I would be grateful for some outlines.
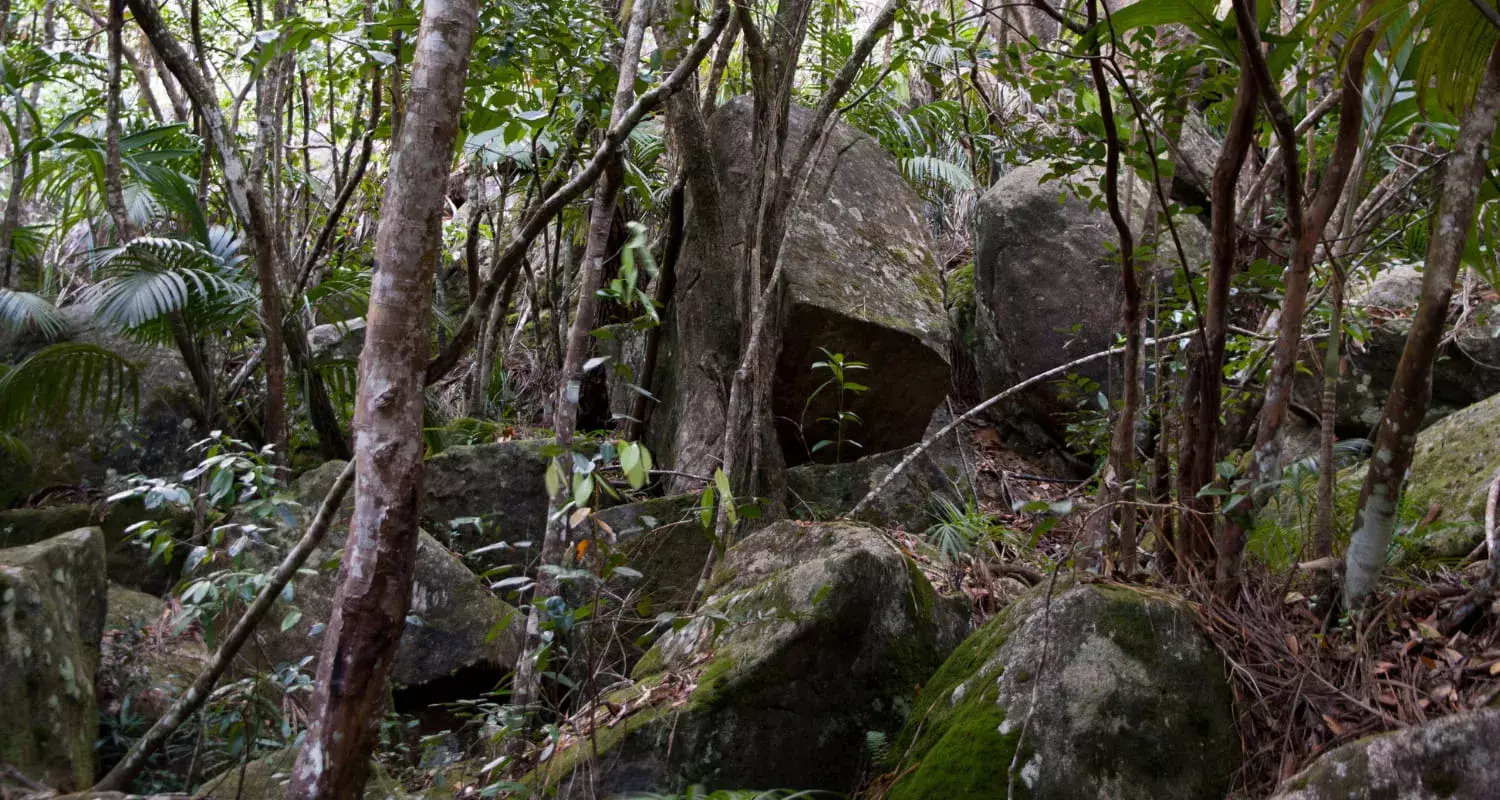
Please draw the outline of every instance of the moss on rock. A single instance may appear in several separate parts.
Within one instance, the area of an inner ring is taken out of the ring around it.
[[[1058,590],[1048,606],[1046,588],[1039,589],[1006,609],[960,647],[929,682],[892,752],[901,753],[891,799],[1005,797],[1012,786],[1017,797],[1222,798],[1239,759],[1227,683],[1215,652],[1194,627],[1189,610],[1165,596],[1124,587],[1083,585]]]

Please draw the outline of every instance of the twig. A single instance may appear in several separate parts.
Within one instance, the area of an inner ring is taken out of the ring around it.
[[[902,472],[936,442],[956,429],[962,424],[1003,400],[1037,384],[1088,363],[1125,352],[1125,348],[1121,347],[1093,353],[1025,379],[982,402],[956,418],[935,434],[920,443],[889,472],[844,516],[851,519],[860,512]],[[1177,341],[1196,335],[1197,331],[1189,331],[1168,336],[1145,340],[1141,346]]]
[[[346,465],[323,500],[315,517],[300,540],[288,553],[251,605],[240,618],[210,662],[199,674],[189,689],[147,732],[112,770],[92,788],[90,792],[123,791],[144,767],[148,758],[208,699],[216,683],[227,671],[234,658],[291,580],[321,542],[354,480],[355,468],[352,461]]]

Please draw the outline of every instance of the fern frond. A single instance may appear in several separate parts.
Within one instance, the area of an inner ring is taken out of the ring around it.
[[[68,342],[51,345],[42,349],[0,374],[0,430],[13,431],[25,425],[53,424],[73,414],[97,413],[112,414],[128,409],[133,413],[139,397],[137,369],[133,363],[106,348],[91,344]]]

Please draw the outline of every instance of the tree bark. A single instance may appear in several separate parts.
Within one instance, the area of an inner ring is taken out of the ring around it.
[[[1346,597],[1350,608],[1361,608],[1379,578],[1396,524],[1398,496],[1410,465],[1416,438],[1430,401],[1432,371],[1467,239],[1474,220],[1480,186],[1486,172],[1486,151],[1494,135],[1500,108],[1500,42],[1491,52],[1476,97],[1461,122],[1457,140],[1447,163],[1428,244],[1420,299],[1383,414],[1359,500],[1354,533],[1346,557]]]
[[[418,535],[417,505],[422,483],[424,383],[435,260],[440,248],[447,175],[453,159],[469,59],[477,26],[477,0],[427,0],[418,32],[406,116],[389,177],[376,238],[376,262],[360,374],[355,423],[356,499],[332,611],[319,663],[309,725],[286,797],[355,800],[361,796],[388,693],[388,681],[408,611]]]

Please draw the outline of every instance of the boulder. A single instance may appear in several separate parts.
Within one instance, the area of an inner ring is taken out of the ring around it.
[[[166,603],[160,598],[113,584],[108,591],[109,608],[102,645],[102,660],[96,680],[98,705],[103,715],[134,723],[143,729],[158,720],[189,687],[209,661],[209,654],[202,642],[191,634],[172,631],[173,620]]]
[[[968,432],[961,427],[926,450],[875,497],[856,519],[879,527],[917,532],[924,531],[935,522],[939,497],[959,501],[974,494],[970,481],[977,461],[968,441]],[[789,503],[795,516],[808,519],[829,519],[845,515],[918,446],[914,445],[900,450],[868,456],[849,463],[835,464],[805,464],[787,471]],[[935,434],[951,418],[945,413],[935,415],[926,435]]]
[[[1047,609],[1048,587],[1038,587],[973,634],[924,686],[910,720],[889,751],[898,759],[888,800],[971,799],[1007,797],[1216,800],[1225,796],[1241,760],[1226,670],[1209,641],[1198,631],[1191,608],[1160,593],[1096,584],[1056,588]],[[1014,794],[1008,793],[1015,763]]]
[[[1348,304],[1351,318],[1362,314],[1368,322],[1363,342],[1347,342],[1337,388],[1336,430],[1342,438],[1370,438],[1380,421],[1420,296],[1422,273],[1414,267],[1398,266],[1350,287]],[[1487,303],[1476,306],[1468,322],[1457,329],[1441,348],[1433,372],[1431,401],[1423,424],[1430,425],[1456,411],[1500,392],[1500,304]],[[1308,365],[1311,374],[1299,374],[1295,383],[1296,400],[1317,412],[1322,406],[1322,357],[1320,353]]]
[[[460,559],[424,531],[419,538],[409,613],[392,680],[406,686],[422,685],[465,669],[504,672],[513,668],[520,645],[521,614],[495,596]],[[330,618],[338,579],[335,556],[346,539],[353,492],[319,548],[309,559],[309,565],[324,567],[296,579],[294,603],[302,613],[301,619],[287,631],[280,630],[281,619],[275,613],[256,634],[273,662],[293,662],[317,655],[322,642],[318,636]],[[343,466],[343,462],[331,462],[300,478],[294,492],[302,503],[303,523],[312,517],[324,494]],[[274,535],[285,545],[301,534],[300,527]]]
[[[92,785],[98,724],[94,686],[107,603],[104,536],[98,528],[84,528],[21,547],[0,550],[0,704],[8,718],[0,728],[0,762],[13,766],[33,780],[62,791],[76,791]]]
[[[193,796],[194,800],[281,800],[285,795],[295,763],[297,752],[291,748],[275,751],[249,762],[243,767],[233,766],[201,785]],[[408,796],[397,782],[378,764],[372,763],[369,777],[362,796],[364,800],[394,800]]]
[[[875,529],[852,523],[800,524],[785,520],[768,526],[729,549],[714,575],[704,613],[663,637],[635,669],[636,685],[613,696],[614,706],[634,712],[598,727],[596,739],[600,757],[592,769],[596,796],[679,791],[695,783],[714,788],[770,788],[791,786],[853,792],[868,761],[867,743],[872,732],[894,733],[907,718],[915,691],[960,639],[967,615],[937,595],[918,569]],[[529,779],[578,798],[585,787],[573,789],[572,775],[594,749],[585,739],[551,757]]]
[[[1372,736],[1340,747],[1321,756],[1306,769],[1284,783],[1272,800],[1375,800],[1379,798],[1400,798],[1404,800],[1491,800],[1500,786],[1500,760],[1495,757],[1495,744],[1500,741],[1500,709],[1490,708],[1442,717],[1407,729]]]
[[[317,325],[308,330],[307,335],[310,352],[314,363],[320,365],[339,363],[358,362],[364,344],[366,324],[364,318],[355,318],[339,322]]]
[[[191,517],[189,512],[170,505],[148,510],[138,498],[106,504],[70,504],[57,506],[0,510],[0,547],[14,547],[44,540],[64,532],[97,525],[103,532],[107,551],[108,576],[111,582],[154,594],[164,594],[176,577],[180,564],[167,564],[149,559],[149,550],[134,542],[127,530],[132,524],[151,519],[170,527],[183,539],[191,529]]]
[[[831,132],[802,203],[791,215],[790,231],[782,251],[782,268],[787,288],[786,326],[775,368],[772,405],[784,456],[789,465],[810,461],[809,446],[831,436],[828,424],[817,421],[836,410],[837,395],[827,388],[807,407],[808,400],[828,374],[810,367],[824,357],[820,347],[870,366],[849,377],[870,388],[847,403],[865,422],[850,434],[870,454],[914,444],[949,387],[948,335],[940,277],[919,196],[904,179],[894,159],[869,137],[841,124]],[[744,263],[743,229],[756,210],[750,201],[752,100],[741,96],[722,105],[709,120],[709,132],[723,200],[729,264],[715,257],[704,226],[689,225],[676,272],[675,290],[653,390],[663,404],[651,413],[649,440],[660,464],[695,475],[710,475],[719,455],[729,380],[737,366],[744,312],[736,295],[738,267]],[[786,153],[793,153],[806,134],[812,111],[795,105],[790,110]],[[828,447],[818,457],[832,458]]]
[[[1040,161],[1013,169],[1001,177],[980,200],[975,217],[974,330],[963,333],[966,341],[973,341],[971,356],[985,397],[995,394],[1021,380],[1113,346],[1120,327],[1121,288],[1117,233],[1102,203],[1081,198],[1063,182],[1048,180],[1053,165]],[[1057,433],[1062,429],[1056,415],[1077,410],[1078,403],[1053,382],[1028,392],[1022,406]],[[1208,251],[1206,230],[1197,219],[1179,218],[1176,224],[1192,268]],[[1128,181],[1123,199],[1131,219],[1143,230],[1148,217],[1149,194],[1144,182]],[[1141,274],[1142,283],[1180,270],[1174,247],[1161,247],[1155,269]],[[1077,368],[1076,374],[1104,386],[1110,379],[1111,364],[1102,360]],[[1097,175],[1087,169],[1072,180],[1096,186]]]
[[[161,476],[179,472],[197,463],[198,457],[189,446],[203,437],[195,389],[178,353],[173,349],[139,344],[110,330],[79,305],[62,310],[69,323],[59,339],[102,346],[136,363],[139,391],[137,407],[113,414],[98,412],[71,415],[56,425],[34,427],[19,434],[31,457],[21,461],[11,454],[0,452],[0,507],[8,507],[52,486],[104,487],[111,473]],[[0,343],[0,361],[15,363],[50,343],[30,337],[13,337]]]

